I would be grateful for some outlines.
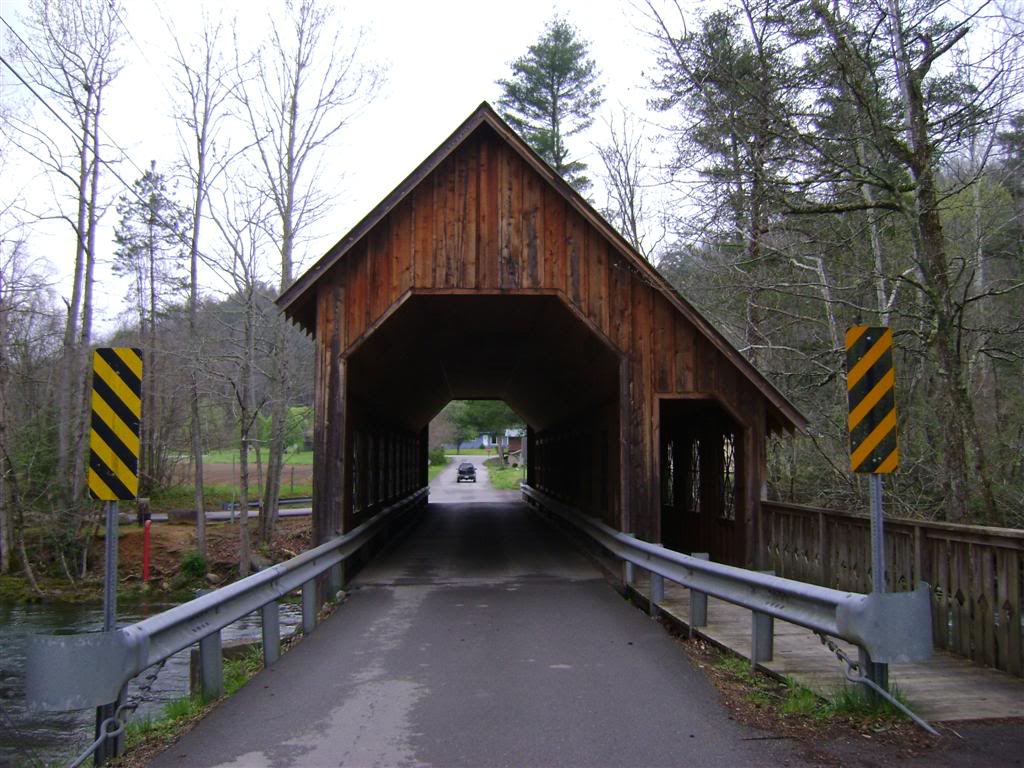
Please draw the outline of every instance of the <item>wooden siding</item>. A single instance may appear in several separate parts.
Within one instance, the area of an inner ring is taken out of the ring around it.
[[[885,541],[886,591],[912,591],[922,580],[931,586],[934,645],[1017,676],[1024,676],[1024,636],[1022,632],[1021,599],[1024,594],[1024,531],[916,520],[887,518],[884,525]],[[869,592],[871,588],[870,520],[866,515],[765,501],[763,550],[766,560],[779,575],[843,590]]]
[[[545,294],[558,296],[623,359],[622,402],[613,420],[625,423],[605,426],[620,441],[621,451],[612,467],[624,477],[621,499],[628,499],[628,515],[619,508],[619,522],[645,538],[657,539],[660,532],[656,422],[658,396],[706,396],[718,402],[744,426],[743,458],[744,506],[747,521],[737,521],[741,536],[756,533],[761,481],[761,461],[768,404],[761,392],[674,306],[658,286],[569,203],[563,194],[537,173],[507,141],[486,124],[476,130],[392,208],[317,281],[317,447],[328,454],[318,460],[318,490],[326,494],[318,504],[336,504],[344,471],[345,441],[331,439],[327,433],[345,426],[345,358],[398,304],[419,293]]]

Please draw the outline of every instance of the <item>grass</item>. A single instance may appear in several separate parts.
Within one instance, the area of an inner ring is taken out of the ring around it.
[[[496,490],[519,490],[520,486],[520,482],[524,479],[524,471],[522,467],[499,467],[499,460],[496,458],[485,461],[485,466],[487,469],[490,481]]]
[[[127,730],[127,745],[130,749],[141,743],[162,742],[168,741],[178,735],[183,726],[205,715],[214,703],[197,696],[187,696],[168,702],[163,708],[159,715],[141,717],[130,721]],[[225,659],[223,668],[225,697],[233,695],[250,679],[263,668],[261,648],[255,646],[241,658]]]
[[[222,449],[209,452],[203,456],[204,463],[217,464],[239,464],[239,454],[238,449]],[[297,452],[286,453],[284,460],[285,465],[313,465],[313,451],[301,451]],[[251,452],[250,459],[255,464],[255,456]]]
[[[452,461],[451,457],[445,456],[445,464],[439,464],[428,466],[428,482],[432,482],[445,468]]]
[[[155,512],[163,512],[173,509],[186,509],[191,508],[194,498],[193,486],[179,485],[163,489],[151,497],[151,509]],[[237,485],[222,484],[204,485],[204,497],[207,509],[221,509],[222,505],[238,499],[239,490]],[[290,484],[286,473],[282,478],[282,493],[283,497],[294,496],[312,496],[312,485],[299,483]],[[257,498],[255,484],[250,489],[250,497]]]
[[[826,721],[837,718],[851,718],[864,721],[874,721],[890,719],[906,719],[902,713],[885,700],[874,701],[861,686],[845,685],[826,696],[821,696],[789,677],[783,684],[765,674],[751,672],[749,660],[730,654],[724,654],[716,663],[717,668],[747,688],[746,697],[748,701],[757,706],[771,709],[783,716],[807,717],[813,720]],[[896,699],[902,703],[907,703],[894,685],[891,690]]]

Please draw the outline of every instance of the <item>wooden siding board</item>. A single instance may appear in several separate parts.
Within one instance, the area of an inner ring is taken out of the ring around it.
[[[431,180],[431,204],[433,227],[430,249],[431,275],[430,287],[448,287],[447,274],[448,270],[446,241],[449,227],[446,216],[445,203],[446,186],[450,164],[450,159],[441,166]]]
[[[658,393],[669,393],[674,391],[675,352],[676,348],[674,336],[675,325],[673,308],[658,295],[655,299],[655,342],[657,354],[655,356],[655,388]]]
[[[477,221],[479,206],[478,198],[479,194],[478,151],[474,143],[464,155],[465,167],[461,204],[463,260],[460,287],[473,289],[477,287],[478,239]]]
[[[567,291],[569,300],[582,310],[582,288],[581,263],[582,259],[581,246],[582,232],[578,215],[567,211],[565,234],[567,257]]]
[[[433,192],[432,185],[425,185],[416,191],[413,201],[414,219],[414,259],[415,263],[414,286],[433,286],[432,244],[433,234]]]
[[[566,287],[565,278],[566,245],[565,226],[565,202],[557,192],[545,185],[544,194],[545,213],[544,222],[544,268],[545,286],[564,292]]]
[[[541,202],[542,198],[540,180],[535,174],[525,168],[522,178],[522,230],[521,239],[523,250],[524,275],[523,286],[533,288],[543,287],[543,257],[540,251],[544,234]]]
[[[478,258],[478,287],[484,289],[493,289],[498,287],[499,261],[499,225],[498,188],[499,180],[497,164],[498,148],[491,142],[481,142],[479,155],[480,159],[479,169],[481,197],[479,205],[480,252]]]
[[[694,375],[696,344],[696,333],[694,328],[682,318],[676,317],[674,321],[675,371],[674,379],[675,383],[675,391],[679,393],[689,393],[695,391],[695,380]]]

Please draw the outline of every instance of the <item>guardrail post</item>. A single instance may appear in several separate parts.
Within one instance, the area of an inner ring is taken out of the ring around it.
[[[327,580],[329,596],[332,600],[343,588],[342,565],[340,562],[330,567]]]
[[[311,580],[304,583],[302,587],[302,621],[303,633],[307,635],[311,633],[315,629],[316,623],[317,608],[316,603],[316,585],[315,580]]]
[[[650,585],[649,612],[652,617],[657,617],[660,612],[660,607],[664,600],[664,579],[662,575],[651,571],[650,573]]]
[[[635,583],[635,568],[632,562],[624,559],[622,565],[623,569],[622,574],[623,587],[627,588]],[[628,532],[624,535],[632,537],[636,535]]]
[[[201,685],[203,698],[208,700],[218,698],[223,695],[223,666],[221,633],[219,630],[199,640]]]
[[[858,646],[858,663],[861,674],[883,689],[888,691],[888,664],[872,662],[870,655],[865,648]],[[865,691],[868,701],[874,704],[882,703],[882,697],[872,688],[865,686]]]
[[[774,640],[774,616],[756,611],[752,611],[751,638],[751,667],[753,671],[759,663],[773,660]],[[774,571],[760,571],[769,575],[774,575]]]
[[[280,658],[280,638],[279,605],[275,599],[261,607],[261,621],[264,664],[266,668],[270,666]]]
[[[708,612],[707,603],[707,594],[696,590],[690,589],[690,638],[694,637],[696,628],[707,626],[707,616]],[[699,553],[693,552],[691,556],[698,559],[706,560],[710,559],[709,553]]]
[[[93,754],[94,766],[103,766],[109,761],[119,756],[124,750],[124,735],[123,731],[119,736],[107,739],[100,743]],[[117,701],[111,704],[103,706],[97,708],[96,729],[98,735],[103,722],[115,716],[117,709],[126,701],[126,688],[122,687]]]
[[[664,579],[662,575],[649,570],[649,613],[652,618],[656,618],[660,612],[660,607],[664,600]],[[661,546],[661,542],[656,542],[657,546]]]

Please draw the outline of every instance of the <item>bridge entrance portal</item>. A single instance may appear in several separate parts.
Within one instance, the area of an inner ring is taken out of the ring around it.
[[[711,551],[712,558],[754,566],[767,434],[803,428],[804,418],[764,377],[579,195],[558,176],[484,103],[421,165],[278,299],[286,315],[316,337],[314,504],[314,540],[320,542],[373,516],[379,509],[426,485],[427,424],[453,398],[503,399],[527,421],[527,482],[566,503],[646,540]],[[700,500],[687,508],[684,498]]]

